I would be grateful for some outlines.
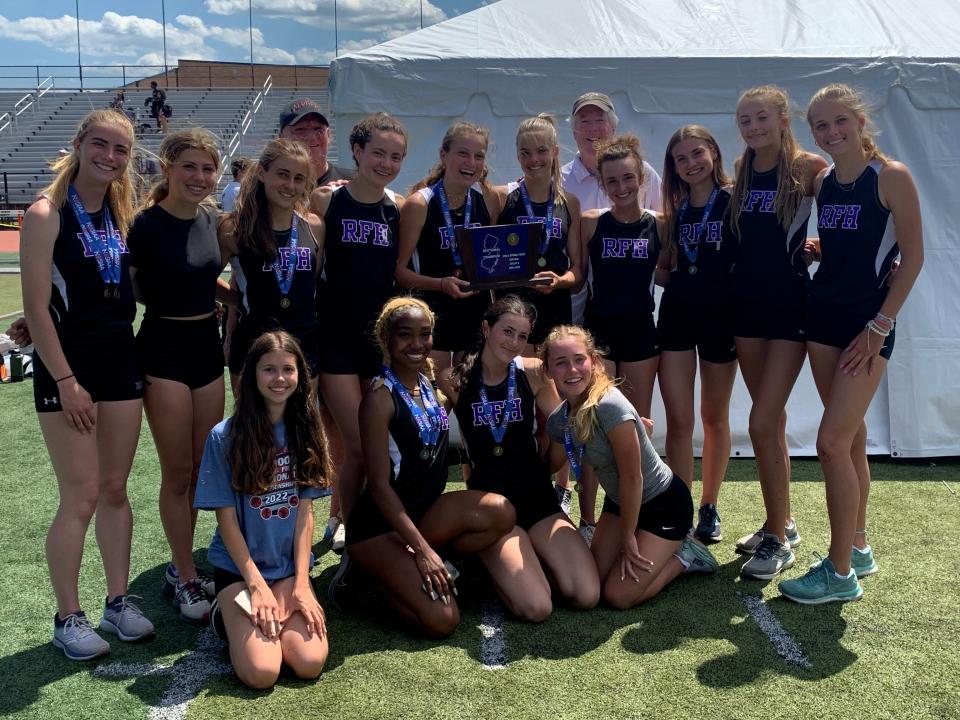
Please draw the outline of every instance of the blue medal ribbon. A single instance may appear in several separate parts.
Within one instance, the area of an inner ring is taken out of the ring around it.
[[[564,449],[572,470],[577,481],[580,480],[582,472],[582,463],[585,445],[575,445],[568,420],[569,404],[564,407],[562,418],[563,423]]]
[[[273,262],[272,267],[280,292],[285,300],[292,286],[293,277],[297,262],[296,252],[298,245],[297,214],[293,212],[289,241],[287,247],[288,251],[287,256],[287,264],[286,268],[282,268],[283,254],[278,250],[277,256]]]
[[[697,261],[700,245],[700,239],[709,219],[714,204],[719,192],[719,188],[715,185],[705,207],[700,226],[695,232],[693,241],[686,244],[683,247],[686,256],[691,266],[695,266]],[[686,213],[689,208],[689,199],[684,201],[679,210],[679,224],[682,225]],[[693,250],[689,249],[691,245],[695,246]]]
[[[516,375],[516,362],[511,361],[508,368],[507,387],[507,397],[504,403],[499,424],[495,423],[495,409],[488,399],[486,388],[481,379],[479,393],[483,414],[486,419],[495,443],[494,454],[499,456],[502,452],[501,444],[507,430],[510,412],[517,394]]]
[[[438,198],[445,223],[455,266],[459,268],[463,267],[462,259],[457,246],[455,232],[455,228],[452,218],[448,200],[441,179],[432,188]],[[472,210],[472,194],[469,187],[467,190],[465,202],[463,227],[470,227],[470,221]]]
[[[555,210],[555,200],[553,190],[553,186],[551,185],[549,192],[545,221],[546,230],[543,244],[540,250],[540,256],[546,258],[547,251],[552,239],[552,233]],[[519,180],[519,188],[522,200],[528,217],[533,218],[537,217],[534,212],[530,198],[525,183],[525,179]]]
[[[121,265],[120,236],[113,223],[108,202],[104,200],[103,208],[104,228],[105,237],[101,238],[83,204],[76,189],[71,185],[68,189],[68,199],[80,226],[89,248],[93,252],[99,272],[107,289],[112,285],[116,286],[113,290],[113,297],[119,297],[118,293],[121,276]]]
[[[435,457],[438,443],[441,432],[447,425],[447,419],[445,411],[436,398],[429,380],[420,373],[417,379],[424,408],[419,406],[390,367],[382,366],[383,374],[393,385],[408,408],[418,428],[421,440],[424,448],[421,454],[421,459],[429,459]]]

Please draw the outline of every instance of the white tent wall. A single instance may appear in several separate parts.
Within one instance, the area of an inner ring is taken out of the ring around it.
[[[337,116],[340,157],[349,157],[345,130],[369,112],[386,110],[399,116],[410,132],[408,155],[394,188],[403,192],[435,163],[442,134],[452,122],[465,118],[491,129],[491,179],[500,184],[519,175],[514,150],[515,129],[524,117],[545,111],[557,116],[564,163],[576,152],[567,118],[574,97],[591,89],[609,93],[620,117],[619,130],[639,134],[649,162],[660,170],[666,141],[677,127],[689,123],[705,124],[718,138],[728,172],[743,147],[732,116],[738,94],[748,87],[774,82],[788,90],[798,110],[792,129],[803,146],[815,150],[802,110],[814,91],[830,82],[847,82],[863,90],[874,111],[881,149],[910,166],[920,192],[926,253],[925,268],[898,320],[896,349],[867,417],[870,453],[910,457],[960,454],[960,206],[950,193],[960,175],[960,41],[945,28],[960,29],[960,10],[941,1],[914,3],[907,9],[881,2],[847,2],[842,9],[825,0],[808,0],[803,7],[771,0],[746,7],[728,0],[699,5],[673,0],[655,4],[613,0],[587,3],[571,0],[506,0],[407,36],[333,61],[331,105]],[[794,454],[813,455],[822,406],[806,365],[788,404],[788,441]],[[752,455],[747,429],[750,401],[739,378],[730,409],[734,454]],[[662,406],[657,396],[654,414],[661,447],[664,427]],[[537,19],[549,18],[549,30],[528,34]],[[707,45],[719,39],[725,47]]]

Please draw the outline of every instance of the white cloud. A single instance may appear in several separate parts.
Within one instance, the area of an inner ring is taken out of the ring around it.
[[[446,13],[428,0],[393,0],[386,2],[382,0],[336,0],[336,15],[338,27],[342,30],[361,29],[366,32],[382,35],[402,27],[409,31],[419,26],[422,8],[424,27],[447,19]],[[291,20],[308,26],[330,28],[334,23],[334,0],[254,0],[253,6],[254,18],[260,13],[274,19]],[[205,0],[205,9],[214,14],[227,15],[250,12],[247,0]]]

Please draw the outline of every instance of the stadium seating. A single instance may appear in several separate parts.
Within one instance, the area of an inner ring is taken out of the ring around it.
[[[67,147],[80,119],[92,109],[108,107],[116,91],[53,91],[47,93],[17,117],[17,121],[0,133],[0,171],[7,171],[8,198],[0,198],[0,204],[23,206],[29,204],[50,180],[49,164],[57,158],[60,149]],[[246,112],[250,109],[258,91],[247,89],[171,89],[167,90],[167,102],[174,109],[169,124],[170,130],[199,126],[207,128],[219,137],[224,155],[232,137],[239,131]],[[266,96],[235,153],[256,158],[267,140],[277,135],[280,108],[294,97],[307,96],[327,108],[329,99],[326,90],[295,90],[275,88]],[[150,94],[149,90],[125,90],[126,107],[135,114],[139,146],[148,154],[156,154],[162,139],[145,103]],[[28,93],[21,91],[0,91],[0,115],[6,112],[14,115],[14,105]],[[230,179],[228,172],[223,178],[217,194]],[[0,176],[0,196],[4,191]]]

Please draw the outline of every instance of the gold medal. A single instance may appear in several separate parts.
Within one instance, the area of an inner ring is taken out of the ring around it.
[[[280,300],[279,304],[281,308],[286,309],[290,307],[291,303],[290,299],[288,297],[284,296]]]
[[[497,457],[498,457],[502,456],[504,451],[501,445],[495,445],[493,449],[493,455]]]

